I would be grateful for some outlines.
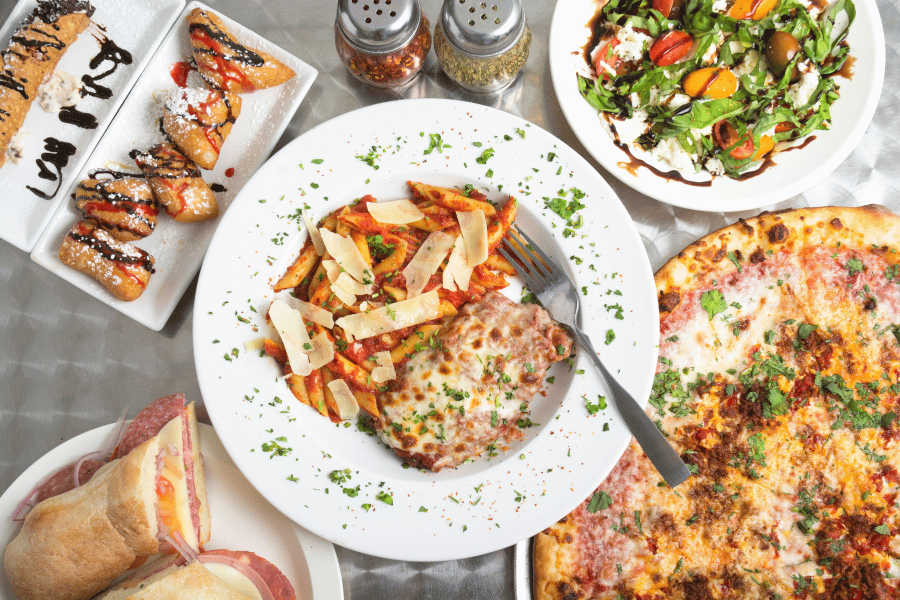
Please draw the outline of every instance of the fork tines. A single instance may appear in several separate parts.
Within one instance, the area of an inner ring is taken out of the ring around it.
[[[536,292],[545,289],[549,283],[540,280],[552,277],[554,270],[559,271],[558,265],[526,234],[517,228],[511,227],[504,244],[500,248],[501,254],[514,265],[521,276],[526,280],[526,284]]]

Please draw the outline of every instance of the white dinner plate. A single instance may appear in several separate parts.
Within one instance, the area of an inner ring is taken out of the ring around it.
[[[590,37],[588,22],[596,12],[599,0],[558,0],[551,23],[549,57],[553,86],[562,110],[575,135],[593,157],[611,174],[637,191],[669,204],[700,211],[729,212],[755,209],[791,198],[828,176],[852,151],[863,136],[874,114],[880,95],[884,76],[885,58],[884,33],[875,0],[853,0],[858,12],[847,39],[852,59],[852,79],[837,77],[841,96],[831,107],[832,123],[830,130],[813,131],[814,140],[805,147],[774,155],[775,164],[759,174],[743,181],[733,180],[725,176],[715,177],[709,186],[696,186],[657,175],[645,167],[634,168],[625,152],[616,147],[603,125],[597,111],[580,95],[575,73],[588,74],[582,52]]]
[[[131,92],[109,129],[66,194],[67,201],[60,206],[32,252],[33,260],[100,300],[153,330],[161,330],[199,268],[210,239],[232,200],[269,154],[301,103],[317,74],[315,69],[239,24],[198,2],[191,2],[185,8]],[[219,15],[239,42],[267,52],[293,69],[297,75],[282,85],[242,95],[242,110],[222,148],[221,154],[214,169],[201,171],[204,179],[209,185],[220,184],[226,191],[216,193],[220,214],[218,218],[198,223],[178,223],[160,211],[156,230],[146,238],[132,243],[150,253],[156,259],[155,271],[143,295],[133,303],[116,300],[99,282],[63,264],[58,257],[58,250],[66,234],[81,217],[70,198],[78,182],[85,178],[88,171],[109,166],[122,170],[118,165],[125,165],[137,171],[128,153],[133,149],[147,149],[164,140],[157,123],[162,109],[156,100],[162,91],[177,88],[170,71],[176,63],[191,58],[191,48],[185,16],[198,6]]]
[[[646,253],[629,216],[606,182],[577,154],[554,136],[509,113],[475,104],[431,99],[389,102],[354,111],[312,129],[280,151],[249,182],[216,232],[201,271],[194,312],[194,352],[200,385],[212,419],[234,461],[268,500],[297,523],[336,543],[364,553],[401,560],[431,561],[471,557],[506,547],[541,530],[571,510],[591,492],[618,460],[631,436],[612,407],[589,416],[584,404],[606,393],[590,361],[579,355],[572,368],[560,362],[549,373],[556,381],[531,403],[533,427],[506,452],[436,474],[409,468],[375,438],[357,430],[356,423],[334,424],[293,398],[274,359],[243,350],[245,343],[263,335],[274,336],[263,318],[273,297],[271,286],[293,262],[306,236],[296,215],[307,205],[314,220],[368,193],[384,201],[409,197],[408,179],[446,186],[473,184],[500,203],[511,193],[519,202],[516,223],[562,263],[576,282],[583,304],[582,323],[612,371],[636,397],[645,401],[651,388],[658,343],[658,312],[652,275]],[[545,200],[574,187],[584,192],[583,227],[575,228],[545,207]],[[351,478],[340,486],[330,479],[332,472],[345,470]],[[507,293],[518,302],[522,287],[510,286]],[[477,161],[491,149],[494,153],[483,165]],[[605,344],[608,329],[616,338]]]
[[[200,423],[201,448],[211,514],[211,539],[205,550],[222,549],[251,551],[275,564],[290,579],[299,599],[324,600],[343,600],[341,573],[333,545],[293,524],[265,501],[234,466],[212,427]],[[115,425],[106,425],[84,433],[54,448],[25,471],[0,498],[0,542],[5,547],[19,531],[20,525],[10,519],[19,503],[41,480],[82,456],[101,448]],[[15,600],[4,574],[0,579],[0,599]]]
[[[63,201],[70,186],[113,118],[121,104],[184,6],[184,0],[130,0],[125,11],[122,4],[113,0],[91,0],[95,10],[88,27],[69,48],[57,66],[57,71],[72,75],[79,79],[84,75],[98,77],[97,82],[111,90],[111,97],[103,99],[88,95],[76,104],[79,111],[92,115],[97,121],[96,128],[88,129],[61,122],[57,114],[44,111],[35,99],[20,130],[23,139],[24,157],[17,165],[7,160],[0,170],[0,237],[23,250],[30,251],[59,204]],[[74,153],[67,157],[59,177],[49,161],[45,165],[52,175],[52,180],[40,178],[41,168],[37,162],[47,150],[45,143],[50,138],[74,147]],[[37,5],[37,0],[20,0],[0,30],[0,49],[5,47],[13,33]],[[90,62],[100,53],[100,42],[105,37],[130,54],[132,62],[117,64],[105,59],[91,69]],[[29,190],[29,186],[50,198],[44,198]],[[104,77],[99,77],[113,66],[115,71]]]

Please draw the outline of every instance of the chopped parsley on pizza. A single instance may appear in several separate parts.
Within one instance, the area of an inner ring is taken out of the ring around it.
[[[694,474],[676,489],[667,487],[634,441],[599,489],[571,513],[535,538],[535,600],[620,599],[765,599],[900,599],[900,470],[900,218],[877,205],[858,208],[828,207],[765,213],[710,234],[681,251],[656,274],[660,312],[660,355],[648,411]]]

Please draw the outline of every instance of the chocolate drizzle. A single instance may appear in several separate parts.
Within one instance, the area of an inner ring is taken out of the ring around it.
[[[56,187],[52,193],[48,194],[31,186],[26,186],[27,189],[36,195],[44,199],[51,199],[58,192],[62,182],[62,168],[68,164],[68,159],[76,153],[76,147],[72,144],[49,137],[44,139],[46,151],[42,153],[40,158],[35,161],[39,168],[39,172],[38,176],[42,179],[58,182]],[[55,171],[48,169],[48,164],[54,167]]]
[[[201,177],[200,169],[196,164],[185,156],[165,145],[158,145],[145,152],[141,152],[133,149],[129,156],[134,159],[147,177],[151,177],[167,179],[192,178],[197,178]]]
[[[137,180],[142,179],[144,175],[135,175],[104,169],[89,172],[89,179],[81,182],[74,195],[76,206],[86,218],[95,220],[105,229],[127,232],[139,237],[144,237],[150,234],[155,228],[158,210],[156,201],[150,192],[146,198],[141,198],[112,189],[114,182],[129,179]],[[134,227],[125,226],[105,218],[108,213],[125,213],[131,221],[136,222]]]
[[[112,95],[112,89],[97,83],[115,72],[119,65],[129,65],[134,61],[130,52],[121,48],[105,35],[97,39],[101,46],[99,53],[92,58],[89,64],[90,70],[96,70],[103,62],[109,62],[113,64],[106,71],[94,76],[85,74],[81,77],[83,85],[81,92],[82,97],[89,95],[102,99],[109,99]]]
[[[64,106],[59,110],[58,117],[61,122],[77,126],[83,129],[95,129],[99,126],[97,119],[89,113],[80,111],[74,106]]]
[[[79,12],[85,13],[89,17],[93,15],[95,9],[90,3],[84,0],[40,0],[38,5],[25,21],[26,24],[38,21],[49,24],[53,24],[62,16]]]
[[[126,265],[131,265],[139,267],[151,273],[155,272],[152,260],[149,254],[139,249],[137,249],[140,254],[136,256],[126,254],[119,250],[114,248],[107,242],[99,239],[91,235],[83,234],[72,231],[68,234],[72,239],[86,245],[91,249],[97,252],[104,259]]]
[[[195,31],[201,31],[211,41],[230,50],[228,55],[213,48],[213,45],[200,40],[207,47],[201,48],[195,48],[194,51],[234,62],[241,62],[256,67],[262,67],[265,62],[263,58],[255,52],[238,43],[209,20],[205,12],[202,14],[208,23],[192,23],[189,28],[190,37],[195,38]]]

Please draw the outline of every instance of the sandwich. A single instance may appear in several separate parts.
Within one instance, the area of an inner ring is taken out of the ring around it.
[[[128,569],[154,555],[172,553],[179,547],[197,549],[209,540],[210,530],[209,516],[194,405],[185,406],[183,394],[157,400],[138,416],[129,428],[110,462],[104,463],[85,484],[42,500],[25,517],[22,529],[6,548],[3,567],[18,600],[58,599],[63,600],[87,600],[103,590]],[[168,419],[159,429],[160,414]]]
[[[296,600],[296,594],[289,580],[275,565],[251,552],[244,551],[214,550],[197,555],[162,559],[151,564],[99,596],[94,600],[175,600],[180,599],[209,600]]]

